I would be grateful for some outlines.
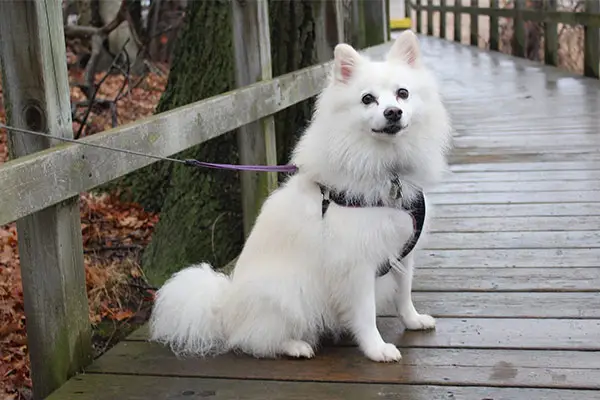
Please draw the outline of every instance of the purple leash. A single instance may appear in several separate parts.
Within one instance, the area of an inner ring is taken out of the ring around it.
[[[26,129],[9,126],[0,122],[0,127],[15,132],[22,133],[59,141],[108,150],[133,155],[151,158],[157,160],[181,163],[185,165],[203,168],[245,171],[268,172],[272,172],[293,173],[297,171],[297,167],[293,164],[269,166],[271,165],[243,165],[223,164],[204,162],[193,159],[188,159],[184,160],[148,154],[136,151],[112,147],[73,139],[51,136],[45,133],[33,131]]]
[[[297,171],[297,167],[293,164],[269,166],[271,165],[243,165],[223,164],[204,162],[193,159],[184,160],[185,165],[217,169],[222,169],[244,171],[271,172],[293,173]]]

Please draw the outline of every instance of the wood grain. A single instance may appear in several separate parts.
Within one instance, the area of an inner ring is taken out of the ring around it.
[[[518,249],[489,249],[423,250],[419,251],[416,260],[417,267],[469,268],[473,267],[512,268],[539,267],[544,268],[569,267],[581,267],[600,268],[600,249],[596,248],[530,249]],[[439,274],[445,274],[442,269]]]
[[[546,249],[580,248],[586,249],[593,248],[600,248],[600,231],[563,231],[561,232],[479,232],[441,233],[430,233],[425,239],[423,246],[424,249],[513,249],[519,248],[523,249],[548,248]]]
[[[228,354],[214,358],[202,359],[193,358],[177,359],[167,348],[147,342],[125,342],[117,345],[88,369],[88,373],[148,375],[237,379],[257,379],[295,381],[398,384],[492,386],[520,386],[524,387],[600,389],[600,371],[598,353],[565,351],[473,350],[468,349],[402,348],[403,359],[397,363],[376,363],[365,358],[356,347],[326,347],[319,350],[315,358],[310,360],[270,359],[258,360],[245,355]]]
[[[27,329],[27,351],[30,357],[34,399],[43,399],[92,360],[91,329],[89,322],[79,205],[77,192],[61,198],[61,202],[50,208],[30,210],[38,212],[17,215],[25,217],[17,221],[18,243]],[[8,125],[45,132],[50,136],[73,138],[62,14],[60,3],[52,0],[28,1],[9,0],[0,2],[0,61],[2,72],[3,89]],[[31,154],[50,147],[50,141],[38,137],[9,135],[9,149],[13,157],[18,157],[12,163],[20,165],[37,156]],[[0,173],[0,215],[28,205],[33,199],[27,191],[15,190],[10,180]],[[57,186],[56,178],[47,169],[43,174],[44,186]],[[19,180],[25,184],[34,178],[23,174]],[[38,199],[43,199],[46,194],[41,192]],[[45,165],[37,165],[44,171]]]
[[[446,268],[442,267],[426,268],[418,267],[415,272],[415,278],[412,290],[422,291],[463,292],[467,291],[482,292],[600,292],[600,268],[586,268],[564,267],[549,268],[545,267],[537,268]]]
[[[372,400],[391,399],[430,400],[472,400],[476,399],[511,400],[570,400],[575,399],[588,400],[597,399],[597,392],[588,390],[561,390],[517,388],[448,386],[381,384],[370,384],[315,382],[288,382],[278,381],[198,378],[153,376],[154,377],[106,374],[85,374],[73,379],[57,392],[50,396],[47,400],[78,400],[157,399],[182,400],[205,398],[217,400],[254,400],[258,399],[281,400]]]
[[[543,232],[566,231],[597,231],[600,226],[600,216],[566,216],[532,217],[519,216],[515,217],[490,217],[468,218],[441,218],[433,220],[428,227],[429,232],[439,233],[480,232]]]

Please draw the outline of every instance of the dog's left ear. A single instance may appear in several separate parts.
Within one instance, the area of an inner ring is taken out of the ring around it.
[[[421,66],[421,54],[418,40],[415,34],[410,30],[406,30],[398,36],[387,55],[387,59],[391,61],[400,61],[405,63],[412,67],[417,68]]]
[[[339,43],[334,49],[334,78],[336,82],[347,83],[355,72],[355,70],[361,59],[360,54],[351,46],[344,43]]]

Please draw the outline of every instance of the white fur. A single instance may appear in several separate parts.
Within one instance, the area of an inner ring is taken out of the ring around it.
[[[151,321],[151,339],[169,344],[177,354],[209,355],[237,349],[257,357],[293,356],[313,357],[319,338],[325,333],[351,332],[365,356],[375,361],[398,361],[402,356],[393,344],[385,343],[376,327],[376,314],[397,314],[408,329],[429,329],[435,326],[434,318],[416,312],[411,299],[413,253],[394,265],[392,272],[380,278],[375,278],[378,265],[397,256],[413,232],[411,217],[389,197],[391,173],[398,173],[404,181],[404,197],[412,197],[416,185],[426,189],[439,180],[446,168],[445,154],[449,146],[450,123],[433,78],[422,64],[416,35],[408,31],[399,36],[384,62],[370,61],[346,44],[336,46],[331,80],[319,96],[312,121],[296,147],[292,160],[300,170],[267,198],[230,278],[216,272],[207,265],[189,267],[176,274],[159,290]],[[383,198],[387,207],[348,208],[331,204],[323,219],[321,212],[321,194],[316,182],[374,201]],[[383,112],[388,106],[402,109],[401,131],[394,135],[375,133],[386,125]],[[365,92],[376,96],[378,104],[365,105],[360,101]],[[410,90],[406,101],[395,94],[400,87]]]

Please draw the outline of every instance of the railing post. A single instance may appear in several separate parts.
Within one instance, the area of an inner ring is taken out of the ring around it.
[[[448,38],[447,37],[446,14],[446,0],[440,0],[440,37],[444,39]]]
[[[454,41],[460,43],[461,43],[462,39],[462,32],[461,17],[462,19],[461,9],[462,7],[461,0],[454,0],[455,3],[454,8],[455,9],[454,14]]]
[[[544,24],[544,59],[546,64],[555,66],[558,65],[558,39],[557,24],[554,22],[550,22],[546,21]],[[546,0],[544,4],[544,11],[554,11],[557,7],[556,0]]]
[[[525,0],[514,0],[513,36],[512,41],[512,55],[519,57],[525,57],[526,42],[526,38],[524,20],[521,12],[525,7]]]
[[[34,399],[43,399],[92,360],[91,329],[85,285],[85,275],[79,205],[79,195],[50,207],[17,220],[18,239],[26,318],[28,349],[30,357]],[[47,133],[51,136],[73,138],[62,12],[59,0],[1,0],[0,5],[0,56],[8,123],[13,126]],[[24,156],[51,147],[48,139],[9,133],[9,147],[13,157]],[[27,194],[23,193],[23,201],[27,201]]]
[[[499,51],[499,19],[495,11],[498,10],[498,0],[490,0],[490,7],[489,28],[490,32],[489,33],[489,46],[491,51]]]
[[[478,37],[479,39],[478,30],[478,23],[479,15],[472,13],[470,16],[470,44],[473,46],[478,47]],[[479,0],[470,0],[470,7],[477,9],[479,6]]]
[[[596,26],[586,26],[584,29],[584,75],[590,77],[599,78],[600,76],[600,28]],[[585,11],[588,13],[600,13],[600,1],[596,0],[586,0],[585,5]]]
[[[233,12],[232,22],[236,69],[236,82],[239,87],[246,86],[272,77],[269,21],[267,0],[258,0],[250,1],[236,0],[232,2]],[[262,164],[275,165],[277,161],[274,119],[269,116],[238,129],[238,142],[241,164]],[[264,201],[268,195],[277,185],[277,173],[271,172],[267,173],[244,171],[240,172],[242,191],[242,202],[244,218],[244,232],[248,235]]]
[[[427,2],[427,33],[430,37],[434,35],[433,16],[433,9],[432,11],[433,4],[433,0],[426,0]]]
[[[416,20],[416,32],[419,33],[423,33],[422,28],[422,11],[421,7],[422,3],[422,0],[415,0]]]

